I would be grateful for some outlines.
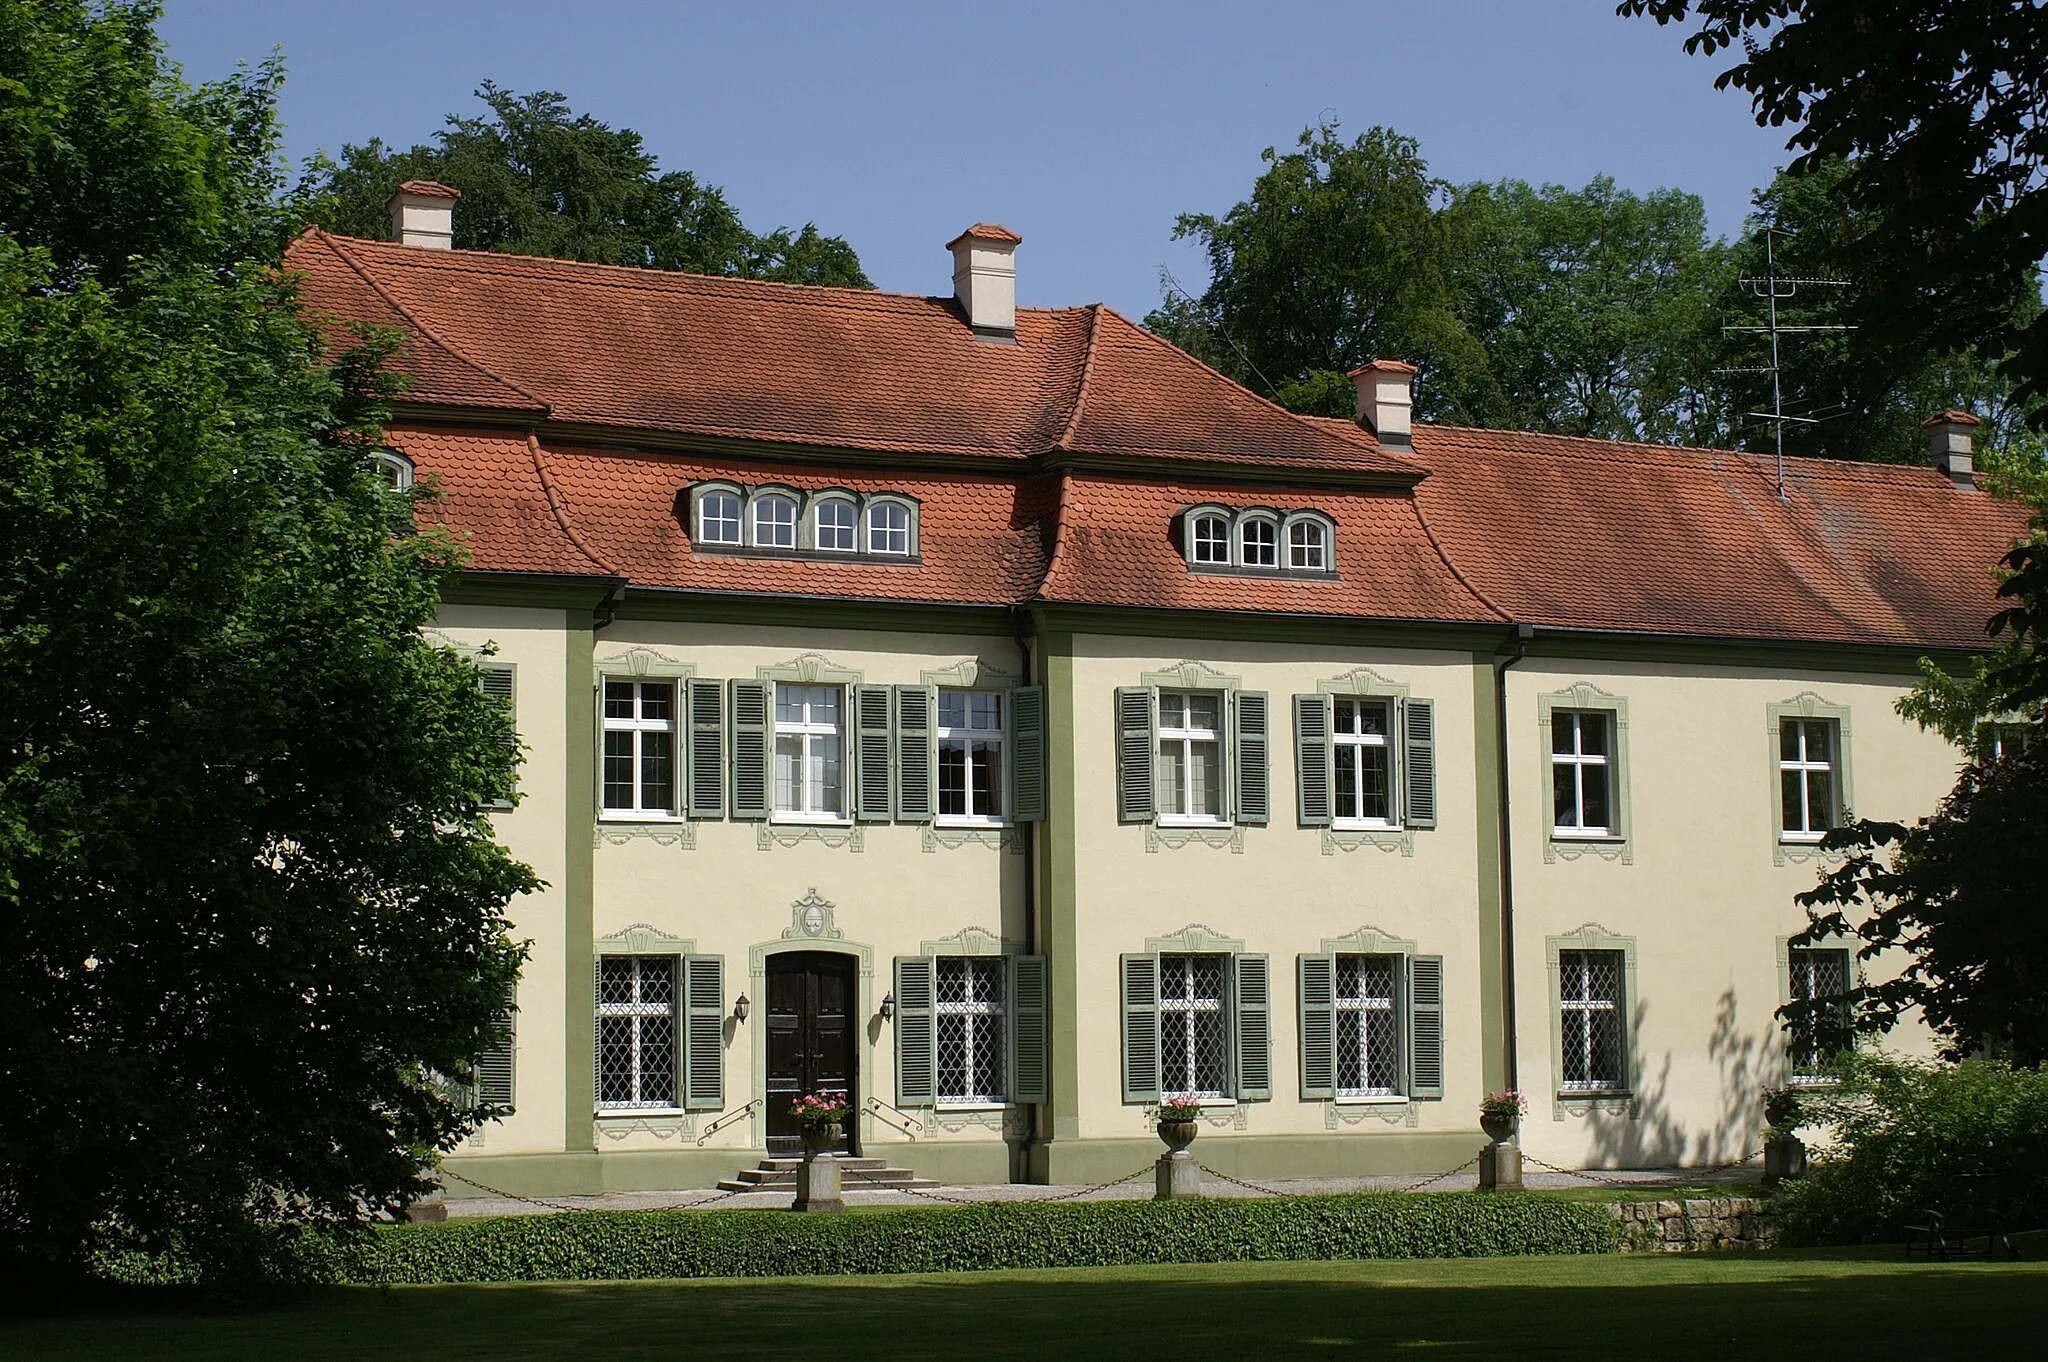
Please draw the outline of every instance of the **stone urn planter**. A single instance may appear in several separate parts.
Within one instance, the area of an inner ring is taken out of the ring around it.
[[[1157,1123],[1157,1133],[1170,1152],[1178,1153],[1187,1149],[1195,1139],[1199,1130],[1199,1123],[1191,1119],[1177,1120],[1162,1120]]]
[[[1527,1098],[1515,1089],[1487,1095],[1480,1107],[1479,1122],[1490,1143],[1481,1149],[1478,1161],[1478,1186],[1485,1191],[1520,1191],[1524,1189],[1521,1150],[1512,1142],[1521,1114],[1527,1110]]]
[[[804,1124],[801,1134],[802,1150],[807,1161],[831,1150],[837,1142],[840,1132],[837,1122],[816,1122]]]
[[[1517,1121],[1515,1117],[1500,1113],[1483,1112],[1480,1117],[1480,1123],[1482,1130],[1495,1145],[1503,1144],[1511,1140],[1515,1132]]]

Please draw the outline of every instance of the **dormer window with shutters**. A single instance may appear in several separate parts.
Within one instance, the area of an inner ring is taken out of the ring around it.
[[[1179,512],[1178,535],[1189,572],[1266,577],[1335,577],[1335,522],[1319,511],[1299,510],[1284,513],[1264,507],[1232,508],[1217,505],[1198,505]]]

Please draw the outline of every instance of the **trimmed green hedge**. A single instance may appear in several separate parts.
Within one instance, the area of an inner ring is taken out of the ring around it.
[[[1523,1195],[1352,1196],[1038,1205],[1012,1203],[950,1209],[904,1208],[824,1216],[766,1212],[595,1212],[450,1221],[444,1224],[390,1227],[338,1251],[332,1277],[362,1285],[825,1275],[1273,1260],[1477,1257],[1541,1254],[1598,1254],[1618,1251],[1619,1229],[1603,1206]]]

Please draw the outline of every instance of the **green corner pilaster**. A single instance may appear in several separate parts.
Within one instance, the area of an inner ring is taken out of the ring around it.
[[[1478,916],[1479,1015],[1482,1050],[1482,1081],[1486,1092],[1498,1092],[1510,1086],[1508,1067],[1508,1019],[1505,1007],[1506,958],[1503,915],[1502,808],[1502,767],[1505,746],[1495,688],[1501,682],[1491,656],[1478,655],[1472,668],[1473,703],[1476,881]]]
[[[1074,636],[1066,631],[1039,634],[1046,700],[1047,816],[1042,826],[1038,914],[1038,950],[1047,957],[1051,976],[1050,1007],[1052,1057],[1047,1125],[1053,1141],[1075,1141],[1080,1133],[1078,950],[1076,940],[1077,906],[1077,737],[1074,683]],[[1031,1176],[1044,1181],[1046,1153],[1041,1145]]]
[[[566,736],[564,883],[564,1149],[572,1153],[595,1149],[593,1106],[595,1050],[594,945],[594,847],[587,821],[596,801],[594,627],[587,617],[571,612],[566,637]]]

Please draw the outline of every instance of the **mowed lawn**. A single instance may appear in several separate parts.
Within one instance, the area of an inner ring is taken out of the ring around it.
[[[1388,1354],[1439,1357],[1879,1358],[2040,1356],[2048,1330],[2048,1263],[1907,1265],[1888,1250],[1834,1254],[1245,1264],[860,1278],[328,1290],[291,1305],[238,1313],[128,1311],[0,1322],[0,1358],[247,1362],[560,1359],[582,1362],[939,1356],[1133,1362],[1159,1357],[1323,1358]]]

